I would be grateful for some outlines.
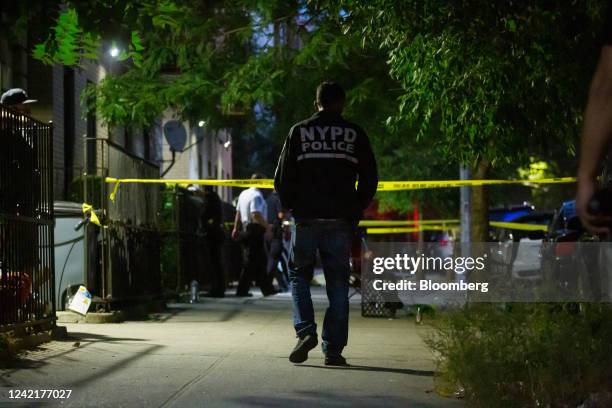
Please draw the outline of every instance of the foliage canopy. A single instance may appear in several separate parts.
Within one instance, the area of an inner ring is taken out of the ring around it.
[[[370,133],[384,179],[428,179],[455,178],[458,163],[465,163],[508,176],[531,160],[557,161],[573,154],[587,87],[597,53],[596,39],[603,2],[599,0],[509,2],[418,0],[267,1],[247,0],[210,1],[128,0],[70,1],[53,24],[49,37],[34,48],[34,56],[46,62],[77,66],[85,59],[101,60],[113,73],[88,91],[83,100],[95,104],[100,116],[110,124],[148,125],[170,106],[186,119],[206,119],[213,127],[234,126],[261,151],[255,164],[271,172],[279,144],[292,123],[311,114],[315,84],[332,77],[350,90],[346,115],[360,122]],[[406,207],[407,195],[419,197],[419,193],[380,196],[388,203]],[[453,192],[428,193],[442,210]],[[116,62],[109,62],[106,51],[116,45],[121,51]]]

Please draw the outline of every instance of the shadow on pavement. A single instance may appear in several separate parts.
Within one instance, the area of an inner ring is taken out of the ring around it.
[[[79,340],[77,341],[96,342],[112,342],[136,341],[140,342],[145,341],[149,341],[148,339],[138,338],[119,337],[115,337],[98,334],[89,333],[81,332],[68,332],[68,339],[58,341],[72,341]]]
[[[119,372],[125,367],[137,360],[147,356],[160,349],[164,348],[164,346],[158,345],[153,345],[127,358],[118,361],[114,364],[96,371],[96,372],[91,375],[70,383],[70,385],[76,389],[88,383],[99,380],[103,377],[111,374],[115,372]]]
[[[46,360],[53,358],[63,357],[67,362],[72,360],[68,355],[74,352],[99,342],[111,343],[115,342],[132,341],[148,341],[147,339],[137,338],[114,337],[90,333],[74,332],[70,332],[66,338],[54,341],[59,344],[65,344],[69,343],[74,344],[74,346],[60,352],[52,352],[42,357],[37,354],[42,353],[47,353],[49,345],[46,344],[27,350],[21,354],[14,356],[7,360],[0,361],[0,370],[9,370],[11,371],[0,372],[0,377],[12,374],[15,370],[28,369],[36,369],[44,366],[47,364]]]
[[[337,370],[351,370],[362,371],[381,372],[403,374],[428,377],[433,377],[435,371],[426,370],[404,369],[382,367],[368,366],[357,365],[339,366],[324,366],[304,364],[296,364],[295,367],[306,367],[326,369]]]
[[[252,407],[311,407],[315,406],[338,407],[433,407],[438,405],[431,404],[412,398],[407,394],[405,398],[386,395],[349,396],[338,393],[303,391],[296,391],[294,396],[245,396],[234,400],[239,406]]]
[[[167,322],[180,323],[219,323],[231,321],[243,313],[245,310],[252,311],[258,307],[252,302],[254,301],[241,299],[240,303],[234,303],[226,302],[222,303],[208,300],[200,302],[194,305],[178,304],[173,304],[168,306],[168,310],[179,310],[179,312],[170,315],[159,321],[161,323]],[[182,314],[177,320],[173,320],[178,314]],[[202,315],[202,311],[210,312]],[[194,311],[195,314],[189,314]],[[189,317],[197,317],[194,319]]]
[[[178,319],[174,319],[175,315],[166,317],[162,320],[157,321],[153,321],[153,323],[179,323],[177,324],[186,323],[221,323],[231,321],[244,312],[241,308],[233,307],[233,308],[224,310],[211,308],[207,309],[211,314],[204,314],[190,315],[187,312]]]
[[[0,370],[9,369],[35,369],[44,366],[46,363],[42,361],[30,360],[21,358],[17,356],[18,357],[13,357],[7,360],[0,361]],[[0,377],[6,374],[6,373],[0,373]],[[12,372],[7,373],[9,374]]]
[[[162,323],[167,321],[173,318],[179,314],[190,309],[183,307],[178,307],[168,308],[162,313],[155,313],[149,314],[146,320],[151,322]]]

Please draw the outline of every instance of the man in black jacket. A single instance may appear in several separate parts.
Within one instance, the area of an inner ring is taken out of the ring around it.
[[[347,343],[349,303],[348,299],[350,267],[349,261],[353,231],[361,216],[375,194],[378,182],[376,162],[367,136],[361,127],[342,118],[346,92],[336,83],[324,82],[317,88],[315,105],[317,112],[312,117],[293,126],[282,150],[275,176],[275,186],[284,207],[291,210],[296,220],[296,234],[290,275],[294,307],[294,325],[299,341],[288,359],[295,364],[306,361],[309,351],[317,345],[318,341],[309,284],[312,279],[316,253],[317,249],[322,260],[329,303],[323,323],[322,342],[326,365],[347,365],[341,354]]]

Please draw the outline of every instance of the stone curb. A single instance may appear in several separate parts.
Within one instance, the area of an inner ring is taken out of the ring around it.
[[[69,311],[56,311],[57,323],[89,323],[93,324],[114,323],[119,323],[125,320],[123,312],[119,311],[115,311],[107,313],[89,313],[85,316]]]

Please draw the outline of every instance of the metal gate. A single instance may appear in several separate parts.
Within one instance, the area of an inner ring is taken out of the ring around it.
[[[39,325],[53,326],[55,313],[54,284],[53,206],[52,124],[45,124],[0,105],[0,308],[0,332]]]
[[[84,200],[105,211],[105,228],[101,229],[89,224],[88,229],[96,232],[87,234],[88,257],[98,262],[88,262],[88,286],[94,295],[94,302],[102,300],[110,307],[110,301],[117,306],[142,299],[151,299],[161,295],[160,270],[160,236],[158,222],[161,203],[161,186],[146,184],[130,184],[122,185],[114,202],[109,199],[109,185],[103,181],[105,177],[136,178],[159,178],[159,167],[131,153],[107,139],[88,138],[87,142],[91,147],[87,150],[96,152],[96,158],[87,158],[90,171],[84,176],[83,193]]]

